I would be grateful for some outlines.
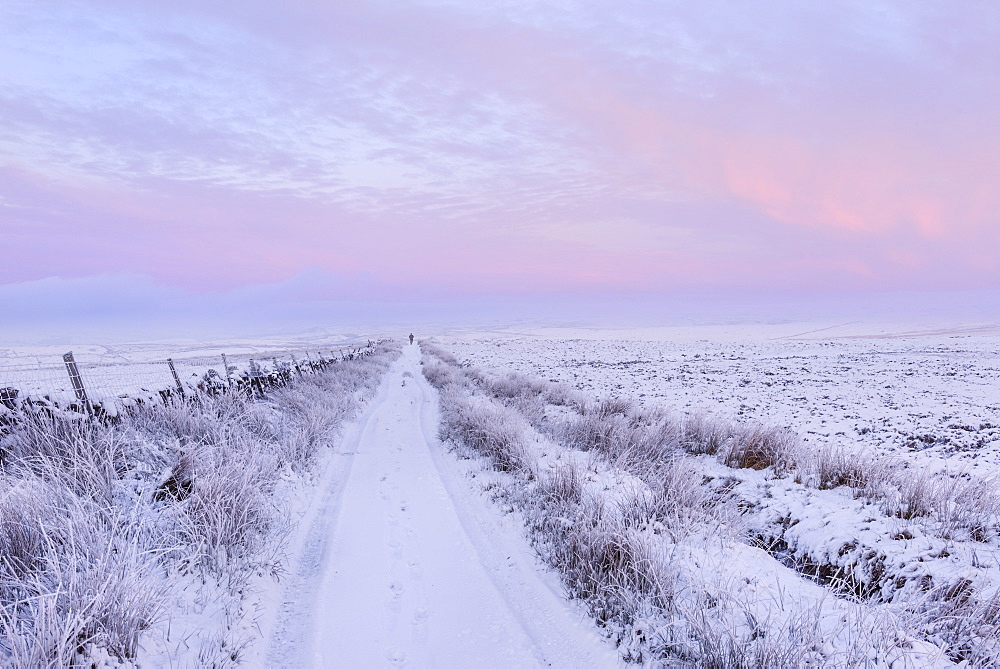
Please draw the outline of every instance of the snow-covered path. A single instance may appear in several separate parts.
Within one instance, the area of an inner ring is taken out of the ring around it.
[[[307,555],[286,588],[284,612],[271,641],[269,664],[327,667],[617,667],[617,654],[599,638],[591,622],[558,595],[552,575],[539,573],[534,558],[517,528],[475,493],[436,442],[437,396],[421,374],[419,348],[407,346],[354,434],[347,434],[338,473],[326,476],[321,503],[311,517],[302,549]]]

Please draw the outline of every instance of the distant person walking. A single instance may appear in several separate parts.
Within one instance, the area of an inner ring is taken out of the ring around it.
[[[409,340],[411,345],[413,344],[414,340],[414,336],[411,332],[409,335]]]

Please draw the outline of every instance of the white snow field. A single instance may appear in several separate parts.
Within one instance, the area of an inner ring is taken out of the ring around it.
[[[927,329],[880,326],[853,323],[835,326],[805,323],[749,326],[697,326],[638,329],[529,329],[439,338],[443,346],[465,362],[492,371],[514,371],[566,383],[595,396],[628,396],[647,406],[661,405],[690,415],[699,413],[788,427],[816,446],[828,444],[902,456],[920,455],[988,473],[1000,472],[1000,327],[942,327]]]
[[[873,330],[861,324],[831,328],[784,324],[758,327],[693,327],[652,330],[546,329],[452,333],[423,348],[407,345],[374,390],[390,356],[359,387],[274,397],[248,406],[242,419],[269,496],[257,501],[270,520],[258,530],[266,544],[227,570],[183,573],[170,577],[190,591],[164,595],[134,658],[137,666],[368,667],[542,667],[697,666],[707,658],[726,658],[713,666],[986,667],[1000,659],[1000,417],[1000,336],[995,329]],[[190,418],[178,407],[152,452],[149,472],[113,481],[116,505],[165,486],[181,463]],[[192,506],[179,495],[151,507],[182,519]],[[200,478],[211,453],[229,453],[220,444],[196,442]],[[216,479],[223,481],[249,465],[220,456]],[[301,459],[286,438],[300,433],[318,436]],[[500,437],[479,451],[472,441],[492,431]],[[270,458],[287,463],[264,473]],[[257,423],[275,428],[258,436]],[[28,639],[31,624],[16,627]]]
[[[470,484],[452,456],[444,453],[437,437],[438,421],[437,395],[421,374],[419,347],[407,345],[364,415],[347,433],[340,449],[329,461],[322,476],[320,491],[304,514],[292,543],[291,573],[280,591],[271,593],[273,613],[261,622],[267,642],[250,663],[266,666],[371,667],[611,667],[622,664],[613,648],[601,639],[590,617],[563,597],[556,576],[542,571],[517,522],[497,512]]]

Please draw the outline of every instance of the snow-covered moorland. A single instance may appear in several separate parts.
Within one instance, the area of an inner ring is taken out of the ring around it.
[[[602,337],[454,337],[438,345],[418,346],[390,347],[311,375],[279,374],[265,395],[191,393],[89,420],[73,412],[8,413],[0,440],[0,664],[6,666],[329,666],[471,666],[491,660],[515,666],[613,666],[620,661],[655,666],[996,666],[1000,660],[1000,499],[994,477],[997,372],[989,338],[864,340],[631,341]],[[595,628],[617,645],[602,644]],[[924,430],[936,438],[909,439]]]
[[[314,462],[342,426],[373,393],[399,348],[390,343],[361,358],[334,363],[328,370],[301,378],[258,399],[234,392],[138,406],[114,418],[97,421],[66,413],[15,416],[0,441],[0,665],[17,667],[108,666],[133,663],[143,666],[224,666],[238,663],[255,633],[255,582],[279,574],[283,568],[282,542],[291,522],[283,502],[295,489],[309,484]]]
[[[901,455],[918,453],[979,469],[996,469],[1000,458],[1000,335],[964,336],[960,330],[932,335],[876,336],[863,329],[853,338],[783,338],[783,334],[797,329],[772,327],[747,337],[735,329],[689,327],[663,332],[623,331],[615,333],[580,331],[524,336],[463,337],[447,340],[447,346],[458,358],[486,369],[507,369],[567,383],[596,395],[622,394],[644,405],[666,404],[685,413],[708,413],[793,428],[809,443],[832,444]]]
[[[1000,659],[1000,562],[997,558],[999,502],[993,477],[990,417],[995,416],[996,368],[990,347],[980,339],[951,342],[916,340],[746,343],[598,341],[508,337],[448,342],[444,350],[430,347],[424,373],[442,390],[443,435],[465,452],[480,454],[496,471],[479,477],[505,506],[522,514],[540,553],[559,570],[570,593],[586,600],[593,614],[632,659],[716,666],[994,666]],[[909,441],[901,436],[927,427],[929,419],[938,433],[957,432],[955,438]],[[964,419],[982,421],[972,431],[947,427]],[[968,459],[969,452],[983,453],[985,465]],[[509,373],[510,369],[533,372],[542,378]],[[809,400],[803,408],[789,394]]]

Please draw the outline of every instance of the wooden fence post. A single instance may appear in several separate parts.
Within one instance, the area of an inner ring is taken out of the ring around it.
[[[88,398],[84,384],[73,355],[72,350],[62,356],[73,387],[76,398],[81,402],[85,410],[89,414],[93,415],[93,408]]]
[[[263,397],[264,395],[262,376],[263,376],[259,366],[255,362],[253,359],[249,359],[249,364],[248,377],[253,391]]]
[[[228,386],[232,386],[230,371],[227,359],[224,353],[221,356],[224,364],[225,374]]]
[[[185,392],[183,386],[176,370],[172,359],[168,358],[167,361],[170,370],[173,376],[177,389],[181,396],[181,397],[185,397]]]

